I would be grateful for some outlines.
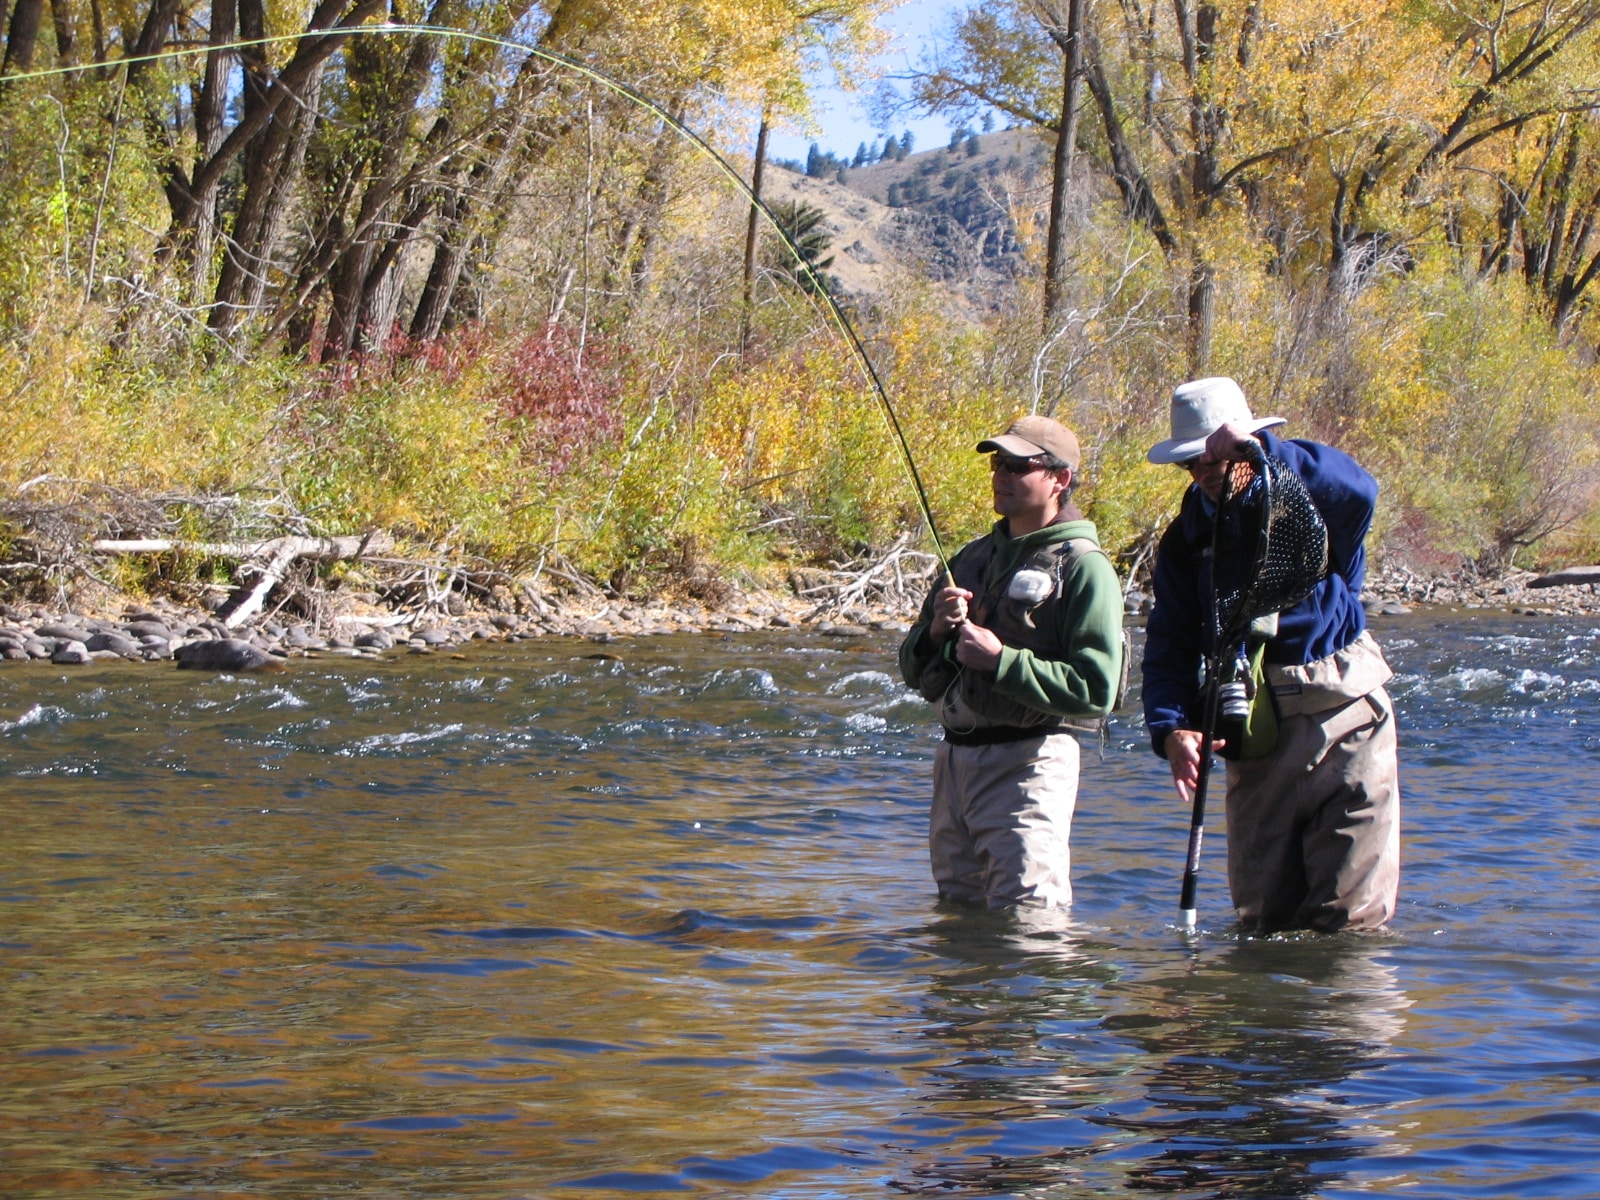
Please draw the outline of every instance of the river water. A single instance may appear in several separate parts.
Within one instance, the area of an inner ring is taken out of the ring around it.
[[[737,1196],[1593,1197],[1600,1194],[1600,1001],[1596,1001],[1600,629],[1584,621],[1465,614],[1389,618],[1377,631],[1395,665],[1407,823],[1402,903],[1391,936],[1241,940],[1229,930],[1220,828],[1206,841],[1199,936],[1186,940],[1174,924],[1187,818],[1131,718],[1085,755],[1070,918],[946,911],[933,902],[924,841],[933,713],[894,676],[892,634],[852,643],[800,634],[649,638],[612,645],[545,640],[385,661],[303,660],[282,676],[201,675],[133,664],[0,669],[0,1196],[17,1197],[545,1197],[662,1194]]]

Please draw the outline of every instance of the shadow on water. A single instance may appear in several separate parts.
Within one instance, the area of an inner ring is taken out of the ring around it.
[[[928,1108],[966,1121],[961,1156],[929,1155],[895,1182],[900,1191],[918,1194],[1025,1195],[1160,1194],[1189,1197],[1292,1197],[1318,1195],[1343,1178],[1345,1165],[1384,1144],[1388,1132],[1351,1122],[1340,1087],[1380,1063],[1402,1030],[1407,1000],[1387,959],[1392,947],[1384,938],[1326,937],[1251,939],[1163,951],[1113,946],[1061,915],[953,911],[927,929],[922,944],[942,961],[926,989],[923,1036],[952,1052],[925,1098]]]

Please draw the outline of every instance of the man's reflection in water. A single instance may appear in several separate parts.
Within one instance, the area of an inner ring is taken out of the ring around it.
[[[1164,1193],[1175,1196],[1276,1198],[1312,1195],[1338,1182],[1344,1164],[1369,1152],[1384,1135],[1341,1095],[1340,1084],[1377,1065],[1402,1027],[1407,1000],[1396,984],[1385,940],[1347,935],[1246,940],[1187,954],[1175,943],[1130,949],[1099,943],[1058,915],[959,913],[931,928],[928,947],[948,962],[926,993],[927,1036],[955,1043],[959,1053],[941,1069],[929,1106],[955,1135],[940,1140],[938,1159],[923,1159],[896,1186],[915,1193],[1001,1195],[1050,1189],[1051,1195]]]
[[[1202,1196],[1275,1198],[1314,1195],[1344,1177],[1339,1166],[1380,1146],[1384,1131],[1368,1124],[1339,1088],[1356,1074],[1379,1065],[1403,1026],[1403,1011],[1410,1003],[1399,989],[1383,939],[1314,935],[1291,939],[1246,939],[1183,974],[1165,976],[1146,1010],[1107,1019],[1106,1028],[1135,1042],[1145,1052],[1144,1097],[1130,1097],[1096,1120],[1146,1141],[1145,1153],[1125,1163],[1127,1189]]]

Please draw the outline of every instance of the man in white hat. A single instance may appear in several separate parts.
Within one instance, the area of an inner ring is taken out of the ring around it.
[[[1026,416],[976,448],[990,456],[992,498],[998,519],[990,533],[971,542],[950,560],[950,577],[936,582],[899,651],[903,678],[937,706],[945,737],[935,756],[930,838],[932,869],[942,899],[998,907],[1024,904],[1063,906],[1071,903],[1069,836],[1078,785],[1079,747],[1072,727],[1092,724],[1110,712],[1122,673],[1122,591],[1111,563],[1098,545],[1096,529],[1070,500],[1080,461],[1079,443],[1070,430],[1045,416]]]
[[[1168,761],[1179,796],[1191,800],[1200,769],[1202,662],[1213,646],[1216,585],[1237,586],[1237,581],[1211,579],[1212,529],[1229,464],[1250,460],[1256,448],[1287,466],[1304,484],[1328,531],[1329,566],[1305,600],[1278,614],[1277,631],[1263,646],[1264,680],[1277,716],[1276,743],[1268,747],[1218,746],[1228,761],[1226,808],[1229,883],[1235,908],[1245,929],[1377,929],[1394,913],[1399,874],[1399,795],[1394,712],[1384,686],[1393,674],[1368,631],[1360,598],[1366,565],[1364,544],[1377,497],[1377,482],[1348,455],[1310,440],[1286,440],[1269,431],[1285,423],[1281,417],[1255,418],[1237,382],[1210,377],[1179,385],[1171,402],[1171,437],[1150,448],[1151,463],[1178,465],[1193,481],[1158,547],[1143,666],[1144,712],[1154,751]]]

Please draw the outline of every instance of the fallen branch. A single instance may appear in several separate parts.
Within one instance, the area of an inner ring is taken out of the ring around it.
[[[920,586],[938,560],[931,554],[910,549],[914,534],[904,534],[879,558],[842,569],[808,572],[816,582],[795,587],[799,597],[824,597],[811,613],[811,617],[869,603],[873,597],[886,604],[898,604],[912,597],[912,588]],[[914,571],[914,582],[908,584],[906,567]]]
[[[368,553],[381,554],[394,548],[393,539],[386,533],[374,532],[369,534],[326,538],[291,536],[252,542],[196,542],[173,539],[95,540],[89,545],[94,552],[109,554],[141,554],[180,553],[204,557],[228,558],[247,561],[275,555],[288,545],[294,549],[293,558],[306,558],[318,561],[337,561],[361,558]]]
[[[169,539],[95,540],[90,549],[103,554],[139,554],[180,553],[242,560],[241,575],[254,576],[252,583],[239,585],[217,616],[229,630],[243,624],[262,611],[268,595],[299,558],[326,562],[357,559],[370,550],[380,552],[393,548],[393,538],[376,530],[365,535],[325,538],[286,536],[253,543],[203,543]]]

